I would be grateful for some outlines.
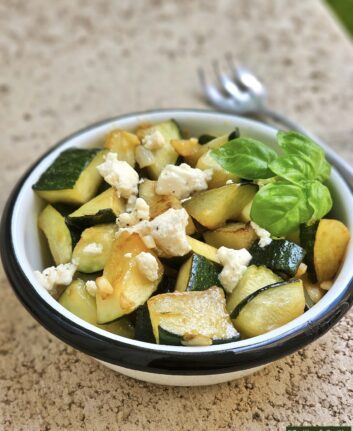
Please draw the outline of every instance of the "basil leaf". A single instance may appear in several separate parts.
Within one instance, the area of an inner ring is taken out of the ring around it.
[[[280,147],[288,154],[296,155],[301,157],[306,160],[310,159],[317,162],[317,157],[324,158],[324,153],[323,149],[307,137],[297,132],[290,131],[290,132],[279,131],[277,134],[277,140]]]
[[[295,155],[287,155],[276,158],[269,166],[273,173],[283,178],[294,184],[300,184],[304,181],[310,180],[314,180],[316,175],[315,169],[312,164],[301,158]]]
[[[304,189],[300,186],[283,181],[269,184],[261,188],[255,195],[252,206],[250,215],[252,220],[267,230],[273,235],[279,237],[284,236],[294,230],[302,223],[308,220],[312,214],[311,208],[307,206],[306,199],[306,195]]]
[[[261,142],[254,139],[240,137],[225,144],[218,149],[212,150],[210,154],[225,170],[242,178],[250,180],[257,179],[264,179],[272,177],[273,173],[268,166],[277,156],[277,153],[269,147]]]
[[[326,181],[330,177],[331,173],[331,166],[327,160],[325,159],[324,158],[321,162],[321,163],[317,170],[317,175],[316,179],[322,182]]]
[[[331,210],[332,206],[332,200],[329,189],[318,181],[314,181],[306,184],[306,188],[307,200],[308,204],[312,210],[312,214],[310,219],[308,221],[309,224],[312,224],[323,217]]]

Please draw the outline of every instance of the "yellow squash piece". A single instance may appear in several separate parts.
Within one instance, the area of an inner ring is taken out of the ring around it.
[[[129,338],[134,338],[134,330],[132,324],[124,317],[113,322],[103,325],[97,324],[97,311],[95,298],[89,295],[85,287],[85,281],[78,279],[72,282],[65,290],[59,299],[59,303],[71,312],[83,320],[109,332]]]
[[[214,189],[204,191],[197,194],[183,204],[184,207],[189,214],[201,224],[211,230],[223,225],[228,220],[237,220],[242,210],[253,198],[258,188],[251,184],[230,184]]]
[[[114,129],[107,137],[104,146],[105,148],[109,149],[109,151],[117,153],[119,160],[125,161],[129,163],[133,168],[135,165],[135,157],[134,152],[136,147],[140,144],[140,140],[136,135],[120,129]]]
[[[341,221],[330,219],[322,219],[319,223],[315,237],[314,250],[314,263],[316,275],[319,282],[322,282],[332,280],[338,271],[345,254],[348,243],[350,239],[350,234],[346,226]]]
[[[38,220],[38,225],[47,238],[49,247],[55,263],[55,265],[64,264],[71,261],[72,251],[72,241],[70,232],[65,222],[65,217],[51,205],[47,205],[40,214]]]
[[[139,235],[135,234],[130,235],[124,234],[115,239],[110,256],[104,268],[103,276],[112,287],[113,289],[112,293],[107,295],[106,292],[100,292],[99,288],[96,296],[97,308],[97,322],[102,323],[109,322],[132,312],[139,306],[145,303],[150,296],[157,288],[163,274],[163,266],[155,255],[159,267],[157,280],[153,282],[147,279],[143,273],[139,270],[135,257],[142,252],[148,252],[154,254],[151,250],[146,247]]]
[[[74,261],[78,262],[77,270],[86,273],[94,273],[102,270],[110,256],[117,228],[116,224],[101,224],[86,229],[82,232],[81,237],[74,249],[72,256]]]

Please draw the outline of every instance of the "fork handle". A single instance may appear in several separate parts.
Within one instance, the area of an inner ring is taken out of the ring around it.
[[[274,121],[284,126],[288,129],[296,131],[303,134],[307,136],[323,148],[326,154],[328,161],[332,163],[346,181],[352,192],[353,190],[353,169],[351,165],[342,158],[336,154],[336,152],[325,143],[317,136],[296,123],[289,118],[275,111],[269,110],[271,109],[264,108],[261,113],[261,114],[270,118]]]

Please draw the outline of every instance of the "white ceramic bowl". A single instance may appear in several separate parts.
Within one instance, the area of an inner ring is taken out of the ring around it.
[[[18,183],[9,199],[3,215],[1,227],[1,251],[4,267],[16,294],[27,309],[42,325],[63,341],[95,358],[116,371],[141,380],[168,385],[202,385],[220,383],[252,373],[266,364],[295,351],[321,336],[347,312],[353,301],[352,283],[353,269],[353,255],[352,244],[348,246],[347,256],[332,288],[317,304],[301,316],[289,323],[266,334],[249,339],[227,344],[204,347],[191,347],[156,345],[128,339],[99,329],[77,317],[63,307],[44,290],[33,275],[33,270],[42,269],[48,265],[37,227],[37,216],[44,203],[34,194],[31,188],[41,174],[63,150],[72,147],[89,147],[100,146],[107,132],[116,127],[131,130],[141,123],[156,123],[173,117],[192,137],[205,133],[220,135],[231,131],[236,126],[240,128],[241,135],[259,139],[275,148],[276,130],[264,124],[231,115],[208,111],[186,110],[163,110],[132,114],[106,120],[86,128],[62,140],[29,169]],[[330,186],[334,199],[334,216],[340,218],[353,233],[353,199],[351,191],[337,172],[333,169]]]

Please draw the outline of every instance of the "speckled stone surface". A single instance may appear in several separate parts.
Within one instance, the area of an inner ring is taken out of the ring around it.
[[[2,208],[10,189],[22,171],[46,149],[64,136],[94,121],[127,112],[161,107],[205,107],[199,96],[195,68],[228,51],[233,52],[236,58],[256,71],[268,86],[272,106],[289,114],[322,136],[349,161],[353,162],[352,142],[353,138],[353,47],[320,2],[316,0],[285,1],[281,0],[159,1],[84,1],[8,0],[0,2],[0,147],[1,155],[0,204]],[[62,343],[42,329],[19,304],[1,270],[0,281],[0,430],[170,430],[284,430],[287,424],[353,424],[353,359],[353,312],[349,313],[339,324],[318,342],[291,356],[281,360],[250,377],[213,387],[187,388],[160,387],[136,381],[113,372]]]

